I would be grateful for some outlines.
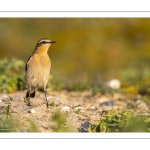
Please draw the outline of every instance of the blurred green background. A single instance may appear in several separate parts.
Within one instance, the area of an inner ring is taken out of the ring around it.
[[[0,18],[0,59],[9,58],[7,59],[14,58],[21,59],[25,62],[31,54],[35,47],[37,41],[41,38],[48,38],[57,42],[54,45],[53,44],[48,52],[52,62],[52,66],[51,73],[55,78],[69,82],[74,81],[95,80],[98,76],[104,80],[115,78],[120,78],[125,70],[130,70],[128,74],[141,74],[146,67],[146,72],[150,67],[150,18]]]

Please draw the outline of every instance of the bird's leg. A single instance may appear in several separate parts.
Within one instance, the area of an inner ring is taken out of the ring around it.
[[[28,98],[28,106],[31,106],[30,101],[30,91],[32,90],[28,90],[29,97]]]
[[[46,102],[46,105],[48,109],[48,104],[47,93],[45,89],[44,90]]]

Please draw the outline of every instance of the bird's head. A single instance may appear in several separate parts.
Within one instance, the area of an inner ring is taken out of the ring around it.
[[[52,41],[46,38],[43,38],[39,40],[36,45],[34,52],[35,52],[35,51],[39,53],[40,51],[40,53],[44,53],[47,52],[51,44],[56,43],[55,41]]]
[[[43,38],[38,41],[36,46],[49,46],[54,43],[57,43],[54,41],[52,41],[46,38]]]

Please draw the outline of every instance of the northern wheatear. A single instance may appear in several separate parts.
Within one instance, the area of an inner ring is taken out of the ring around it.
[[[52,43],[56,43],[55,42],[50,40],[46,38],[42,38],[44,39],[40,39],[37,43],[35,49],[30,57],[28,59],[25,68],[26,73],[25,74],[25,82],[28,87],[28,90],[26,94],[26,98],[28,99],[28,106],[30,106],[30,97],[33,98],[35,97],[35,92],[38,87],[43,88],[45,94],[46,104],[47,108],[48,106],[48,102],[47,98],[46,87],[48,80],[50,72],[51,65],[51,61],[47,53],[49,48]]]

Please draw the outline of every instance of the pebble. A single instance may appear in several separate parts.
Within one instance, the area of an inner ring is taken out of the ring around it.
[[[96,107],[92,106],[91,107],[92,110],[96,110]]]
[[[60,109],[68,111],[70,108],[69,106],[65,106]]]
[[[91,109],[95,109],[95,107],[93,106],[91,106]]]
[[[82,109],[82,106],[80,105],[74,107],[75,110]]]
[[[106,101],[104,102],[100,102],[100,106],[106,105],[107,106],[114,106],[114,104],[115,106],[114,101]]]
[[[61,99],[58,97],[49,96],[48,99],[49,100],[50,99],[58,101]]]
[[[1,98],[0,101],[1,102],[2,102]]]
[[[34,109],[32,109],[28,112],[32,113],[32,114],[36,112]]]
[[[95,115],[98,113],[94,112],[91,114]]]
[[[135,100],[137,101],[134,103],[139,104],[146,103],[142,100]]]
[[[142,108],[148,110],[149,110],[149,108],[146,103],[142,100],[138,100],[135,102],[137,106],[137,108]]]
[[[121,86],[121,82],[117,79],[113,79],[107,82],[107,86],[108,86],[113,89],[119,89]]]

